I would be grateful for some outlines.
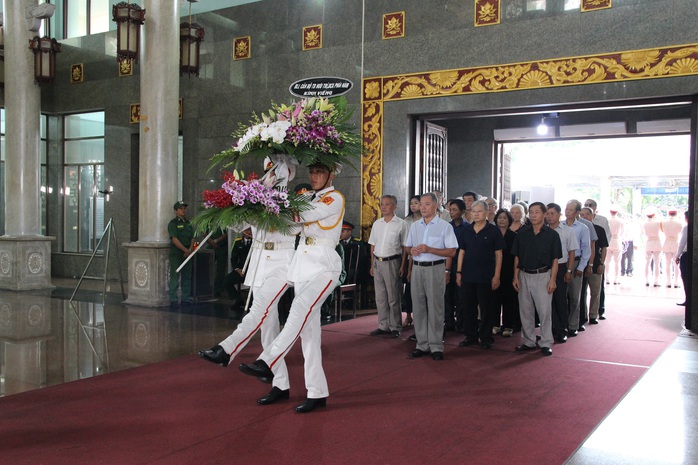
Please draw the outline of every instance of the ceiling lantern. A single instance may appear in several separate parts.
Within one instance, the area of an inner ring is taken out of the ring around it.
[[[204,38],[205,31],[203,27],[195,23],[187,22],[183,22],[180,26],[180,75],[186,74],[189,75],[194,74],[197,76],[199,75],[200,65],[199,61],[200,57],[200,45]]]
[[[35,36],[29,43],[29,47],[34,54],[34,78],[37,83],[47,82],[51,82],[55,79],[56,54],[60,52],[61,46],[56,40],[47,36],[41,37]]]
[[[144,23],[146,11],[138,5],[127,2],[121,2],[113,5],[113,21],[117,23],[117,61],[135,60],[137,63],[138,59],[140,32],[140,26]]]

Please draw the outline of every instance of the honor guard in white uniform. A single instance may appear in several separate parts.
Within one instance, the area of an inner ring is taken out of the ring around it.
[[[338,245],[345,208],[345,198],[331,185],[337,168],[331,169],[321,164],[309,165],[310,183],[313,190],[311,199],[312,209],[301,213],[297,221],[303,225],[298,248],[290,265],[287,279],[294,284],[295,295],[288,318],[283,329],[271,346],[266,348],[256,362],[249,364],[241,364],[239,368],[243,373],[260,378],[274,378],[274,369],[284,358],[297,339],[301,337],[307,395],[306,400],[295,408],[296,412],[305,413],[326,405],[326,398],[330,395],[322,364],[320,310],[322,303],[334,290],[337,285],[342,268],[341,260],[334,248]]]
[[[261,329],[261,342],[264,349],[271,345],[280,332],[280,326],[278,314],[278,302],[290,286],[287,280],[289,266],[294,255],[297,230],[288,235],[275,231],[261,231],[252,227],[254,240],[251,247],[250,264],[245,275],[244,284],[252,289],[254,299],[249,312],[242,320],[234,332],[218,345],[208,350],[201,351],[197,354],[205,360],[225,366],[245,347],[255,333]],[[269,394],[257,400],[260,405],[270,404],[280,400],[289,398],[289,382],[287,368],[283,359],[274,368],[273,387]]]
[[[642,231],[645,238],[645,260],[646,258],[645,270],[646,286],[649,286],[649,277],[650,263],[653,262],[653,270],[654,278],[653,287],[660,287],[659,280],[660,264],[659,259],[662,249],[662,243],[659,236],[661,225],[655,218],[655,212],[649,212],[646,214],[647,220],[642,227]]]
[[[665,236],[665,240],[662,249],[665,259],[666,286],[669,288],[674,287],[678,287],[678,280],[679,272],[677,264],[675,262],[679,247],[679,239],[683,226],[676,220],[677,210],[673,209],[668,211],[668,218],[659,224]]]

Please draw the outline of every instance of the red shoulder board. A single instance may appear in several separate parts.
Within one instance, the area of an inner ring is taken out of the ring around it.
[[[321,199],[321,202],[327,205],[329,205],[334,202],[334,198],[330,196],[326,196]]]

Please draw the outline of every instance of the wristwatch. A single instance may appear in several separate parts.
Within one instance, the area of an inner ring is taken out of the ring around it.
[[[567,273],[571,274],[571,273],[574,271],[569,269],[568,268]]]

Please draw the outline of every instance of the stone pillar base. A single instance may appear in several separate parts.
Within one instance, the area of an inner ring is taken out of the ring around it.
[[[170,305],[168,288],[169,284],[169,257],[170,245],[166,242],[134,242],[124,244],[128,251],[128,297],[124,304],[148,307],[160,307]]]
[[[54,287],[51,283],[51,241],[56,238],[48,236],[0,236],[0,289],[6,290],[19,291],[43,289],[50,289]]]

